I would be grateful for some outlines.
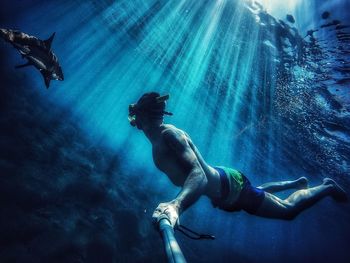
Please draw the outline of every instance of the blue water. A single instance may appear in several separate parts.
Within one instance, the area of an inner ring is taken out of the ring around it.
[[[22,63],[22,59],[10,45],[2,41],[0,45],[1,65],[1,165],[3,172],[1,179],[1,262],[165,262],[165,256],[160,237],[151,224],[151,214],[159,202],[171,200],[179,190],[154,166],[151,155],[151,146],[142,133],[129,125],[127,118],[128,105],[134,102],[145,92],[154,90],[171,96],[166,108],[175,114],[164,121],[187,131],[209,164],[232,166],[243,171],[256,186],[268,181],[288,180],[307,175],[312,185],[318,185],[326,175],[334,178],[347,189],[350,185],[349,175],[350,139],[350,70],[350,41],[338,34],[350,34],[349,1],[297,1],[292,9],[271,9],[271,14],[265,12],[264,7],[249,1],[217,0],[200,1],[190,0],[168,1],[163,0],[107,1],[15,1],[5,1],[0,12],[0,27],[17,29],[45,40],[56,31],[53,47],[66,76],[63,82],[53,81],[46,91],[41,75],[33,68],[14,70],[13,66]],[[348,204],[337,204],[328,197],[292,221],[264,219],[242,213],[227,213],[213,208],[205,197],[181,216],[181,223],[216,236],[216,241],[193,241],[175,233],[188,262],[348,262],[350,255],[348,248],[350,237],[350,212]],[[295,16],[295,23],[287,22],[284,11]],[[320,18],[323,11],[331,12],[329,19]],[[319,29],[311,36],[305,36],[310,29]],[[339,24],[321,27],[338,19]]]

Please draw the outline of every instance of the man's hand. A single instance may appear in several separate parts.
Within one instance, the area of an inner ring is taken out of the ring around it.
[[[165,214],[168,218],[173,228],[174,227],[178,224],[179,224],[179,206],[177,202],[176,201],[172,201],[170,202],[164,203],[160,203],[153,213],[152,217],[156,222],[160,215]]]

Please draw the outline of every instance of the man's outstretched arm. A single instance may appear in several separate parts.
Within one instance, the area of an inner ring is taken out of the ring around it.
[[[184,183],[182,189],[175,199],[167,203],[161,203],[154,212],[153,217],[158,217],[162,213],[167,214],[173,226],[175,226],[177,220],[180,213],[197,201],[204,192],[207,185],[207,178],[195,154],[189,144],[185,136],[175,131],[169,129],[163,132],[163,138],[166,144],[170,147],[174,154],[174,158],[178,159],[179,163],[188,173]]]

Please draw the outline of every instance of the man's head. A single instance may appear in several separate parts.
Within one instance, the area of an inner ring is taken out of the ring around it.
[[[134,104],[129,104],[129,114],[128,118],[131,125],[135,126],[139,129],[142,129],[142,125],[146,123],[150,124],[157,123],[162,123],[164,114],[168,115],[172,115],[172,113],[166,112],[165,109],[166,101],[169,97],[169,95],[161,96],[156,92],[150,92],[142,95],[138,102]]]

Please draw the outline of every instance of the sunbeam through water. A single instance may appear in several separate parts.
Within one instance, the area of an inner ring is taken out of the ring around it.
[[[159,202],[173,198],[178,191],[153,164],[151,146],[142,133],[132,128],[127,119],[129,104],[136,102],[143,93],[153,91],[171,95],[166,108],[175,114],[164,121],[187,131],[209,164],[234,167],[244,172],[257,185],[269,181],[288,180],[307,175],[315,185],[328,175],[350,188],[349,172],[350,144],[350,102],[348,90],[350,82],[350,37],[349,4],[346,0],[319,4],[316,0],[277,1],[225,0],[169,0],[27,1],[5,1],[1,9],[1,28],[17,29],[45,40],[56,31],[52,47],[58,57],[65,76],[64,82],[52,81],[49,90],[45,89],[41,75],[34,69],[11,69],[22,60],[7,43],[1,43],[1,75],[4,93],[2,117],[4,156],[2,160],[5,171],[16,171],[13,180],[5,177],[3,186],[16,190],[16,184],[23,185],[23,193],[37,192],[29,205],[19,205],[20,213],[9,205],[6,211],[29,218],[27,223],[13,221],[15,230],[26,224],[34,231],[19,241],[11,240],[4,255],[5,260],[29,247],[43,246],[58,233],[58,241],[45,253],[33,248],[22,255],[25,263],[39,258],[45,262],[156,262],[165,260],[161,244],[151,225],[151,212]],[[347,247],[349,240],[349,205],[338,207],[328,200],[292,221],[284,222],[254,218],[244,214],[230,214],[215,210],[206,199],[202,200],[183,215],[183,222],[216,233],[217,241],[196,242],[179,237],[180,244],[189,262],[305,262],[315,260],[319,262],[344,262],[350,257]],[[32,157],[17,160],[13,140],[26,141],[17,150]],[[9,191],[3,191],[6,201],[13,194]],[[67,258],[60,258],[61,252],[67,251]],[[24,194],[16,202],[26,202]],[[8,120],[13,116],[16,125]]]

